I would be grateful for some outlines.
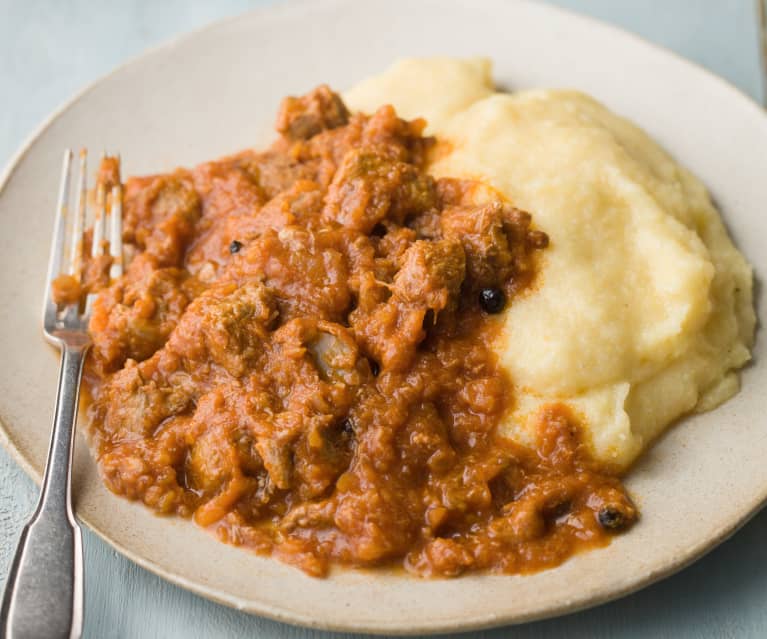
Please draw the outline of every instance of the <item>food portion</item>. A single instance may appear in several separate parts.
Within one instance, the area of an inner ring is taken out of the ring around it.
[[[551,246],[544,252],[533,289],[508,306],[495,349],[514,386],[514,407],[503,419],[502,430],[519,443],[534,442],[539,416],[553,400],[562,402],[579,416],[590,453],[600,461],[626,468],[664,428],[685,413],[712,409],[738,391],[737,369],[749,360],[755,322],[751,268],[734,247],[703,185],[639,129],[587,96],[573,91],[541,90],[501,93],[494,90],[487,60],[426,59],[401,61],[381,76],[367,80],[344,96],[351,108],[364,111],[376,104],[391,103],[403,117],[424,116],[429,122],[427,132],[437,136],[442,148],[428,168],[434,176],[459,175],[491,185],[517,206],[533,212],[536,224],[547,232]]]
[[[454,576],[470,569],[524,573],[556,565],[580,549],[601,544],[636,521],[637,512],[611,467],[593,461],[577,414],[560,402],[551,402],[538,414],[533,444],[525,446],[504,437],[499,427],[516,402],[511,379],[494,347],[504,328],[503,315],[535,289],[549,238],[529,214],[486,183],[461,176],[434,178],[427,169],[440,144],[423,134],[424,120],[402,120],[390,105],[351,115],[339,96],[323,85],[303,97],[285,99],[277,119],[278,140],[266,152],[247,151],[188,170],[127,180],[124,186],[126,274],[107,286],[99,276],[78,283],[84,293],[97,293],[89,328],[94,342],[84,375],[90,392],[89,430],[104,480],[111,490],[163,513],[190,516],[228,542],[273,555],[314,575],[325,575],[333,563],[367,566],[398,564],[421,576]]]
[[[124,186],[125,275],[109,282],[109,257],[87,263],[83,281],[57,281],[59,300],[96,293],[90,329],[94,342],[84,374],[90,396],[89,431],[104,480],[111,490],[166,514],[192,517],[226,542],[265,552],[321,577],[336,563],[357,566],[402,565],[418,576],[454,576],[473,569],[522,574],[557,565],[581,549],[605,544],[639,516],[618,476],[661,430],[681,414],[713,407],[737,391],[737,368],[747,361],[754,328],[750,268],[733,246],[703,187],[640,131],[586,96],[566,91],[495,93],[486,61],[406,60],[341,97],[325,86],[283,101],[276,121],[278,140],[265,151],[249,150],[190,169],[128,180]],[[114,181],[114,165],[106,161],[100,178]]]

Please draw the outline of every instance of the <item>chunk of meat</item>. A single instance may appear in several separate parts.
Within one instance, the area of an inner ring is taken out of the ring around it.
[[[290,225],[276,231],[269,229],[244,247],[241,258],[232,262],[226,276],[239,283],[254,279],[262,280],[272,292],[277,303],[281,323],[300,317],[311,317],[338,322],[344,315],[350,305],[349,276],[348,264],[338,245],[338,235],[331,231],[315,234],[305,228]]]
[[[166,437],[152,442],[146,440],[134,441],[118,441],[99,458],[99,467],[102,478],[110,490],[133,499],[141,500],[149,507],[160,513],[176,513],[183,516],[189,516],[193,511],[196,497],[178,482],[177,468],[182,464],[185,447],[176,445]]]
[[[200,215],[200,200],[194,186],[191,174],[187,171],[180,170],[172,174],[143,178],[130,179],[126,182],[124,200],[124,240],[136,244],[139,249],[155,257],[160,266],[181,266],[185,250],[195,231],[195,225]]]
[[[377,304],[371,303],[376,294],[372,291],[364,293],[371,301],[361,304],[349,317],[359,343],[386,370],[404,370],[413,360],[417,345],[426,337],[424,323],[428,312],[434,324],[437,320],[440,312],[455,310],[465,272],[465,256],[460,242],[453,240],[428,241],[420,240],[415,242],[406,250],[401,259],[402,264],[390,287],[391,295],[387,300]]]
[[[400,225],[409,217],[422,212],[435,205],[436,197],[432,178],[419,172],[412,164],[392,159],[371,149],[361,149],[348,152],[329,187],[323,217],[325,221],[333,221],[356,231],[367,234],[379,223],[386,219]]]
[[[455,305],[466,273],[466,258],[461,243],[453,238],[436,241],[418,240],[411,245],[403,255],[401,267],[394,279],[393,286],[393,297],[415,306],[438,313]]]
[[[397,431],[396,438],[397,447],[400,452],[400,460],[405,474],[417,474],[417,469],[427,468],[432,472],[441,474],[450,469],[456,463],[457,455],[450,443],[446,426],[441,418],[435,405],[429,402],[425,402],[421,405],[416,406],[410,413],[404,426]]]
[[[93,340],[93,360],[99,370],[105,373],[116,371],[127,359],[138,361],[146,360],[162,347],[190,301],[196,293],[194,283],[189,281],[186,272],[176,268],[157,268],[155,259],[145,254],[138,257],[131,262],[124,278],[102,292],[95,300],[89,327]]]
[[[236,450],[234,444],[229,438],[227,432],[210,424],[194,443],[186,466],[187,474],[187,482],[190,488],[201,491],[208,495],[214,495],[221,487],[224,482],[231,480],[232,474],[236,467]]]
[[[287,138],[293,140],[307,140],[324,130],[333,129],[344,125],[348,122],[349,113],[341,98],[326,85],[321,85],[302,97],[286,97],[282,103],[277,118],[276,127],[277,131]]]
[[[423,131],[426,126],[426,120],[419,118],[412,120],[405,120],[398,117],[392,105],[383,105],[364,122],[360,143],[350,145],[353,147],[371,147],[377,149],[385,150],[387,155],[412,164],[420,169],[424,168],[428,151],[434,145],[435,141],[434,137],[423,136]]]
[[[245,399],[242,390],[235,385],[220,387],[198,399],[196,408],[185,431],[186,440],[189,450],[184,466],[185,482],[189,487],[210,497],[219,493],[227,483],[238,483],[240,489],[248,488],[247,482],[237,481],[247,477],[255,477],[264,471],[264,465],[255,445],[255,441],[246,424],[227,416],[232,405]],[[249,484],[252,489],[258,482]],[[230,493],[229,498],[235,497]]]
[[[343,534],[353,561],[362,564],[373,562],[405,552],[412,542],[420,523],[410,515],[398,495],[399,484],[383,482],[370,467],[362,465],[353,472],[345,475],[345,487],[349,493],[337,505],[334,522],[339,531]],[[361,512],[365,513],[364,517],[359,516]]]
[[[271,474],[274,470],[274,462],[268,451],[261,445],[259,432],[264,428],[257,422],[264,417],[260,410],[265,406],[237,381],[231,380],[218,386],[198,399],[195,410],[184,430],[185,441],[188,451],[184,459],[184,484],[198,495],[202,503],[195,513],[195,519],[202,525],[210,525],[240,507],[251,516],[258,516],[260,510],[269,500],[276,488]],[[290,447],[285,448],[289,463]]]
[[[254,237],[262,234],[270,229],[278,231],[287,226],[296,225],[307,227],[314,224],[314,217],[322,206],[323,193],[318,184],[309,180],[297,180],[291,187],[285,190],[267,202],[258,213],[249,220],[243,220],[237,234],[245,238]]]
[[[240,155],[238,160],[250,172],[258,176],[258,183],[268,200],[291,188],[298,181],[303,180],[326,184],[323,180],[322,156],[315,156],[304,159],[297,158],[290,148],[274,148],[261,153],[246,152]]]
[[[438,537],[429,541],[419,553],[413,553],[407,557],[407,564],[410,569],[424,577],[437,576],[456,577],[475,564],[475,559],[470,549],[455,540]]]
[[[328,188],[344,158],[351,149],[368,149],[392,160],[410,163],[419,168],[423,167],[428,150],[434,139],[421,136],[425,124],[423,120],[406,121],[398,118],[392,106],[381,107],[372,117],[357,113],[350,116],[347,125],[333,129],[327,129],[307,140],[292,140],[281,137],[270,150],[259,155],[264,161],[260,165],[262,176],[260,181],[263,186],[267,181],[265,171],[272,179],[274,184],[282,184],[284,189],[288,186],[279,176],[294,175],[299,169],[305,172],[295,177],[314,180],[324,189]]]
[[[453,206],[444,210],[441,217],[441,229],[444,237],[460,241],[464,248],[466,255],[467,282],[473,290],[495,286],[507,280],[511,273],[513,261],[508,238],[504,226],[503,204],[499,202],[492,202],[479,206]]]
[[[264,372],[269,378],[271,386],[279,389],[280,404],[287,411],[295,412],[298,420],[290,425],[295,432],[306,431],[310,424],[304,417],[322,416],[331,421],[345,413],[355,396],[355,387],[362,383],[365,370],[361,365],[359,352],[350,331],[343,326],[311,317],[303,317],[289,321],[274,332],[270,351],[264,354]],[[279,429],[285,430],[283,422]]]
[[[150,436],[166,418],[183,413],[191,404],[195,391],[191,380],[188,376],[176,375],[166,377],[154,375],[159,354],[139,365],[130,360],[101,387],[97,399],[88,410],[90,418],[102,424],[102,431],[108,433],[111,439],[115,441],[126,440],[133,441]]]
[[[196,299],[188,308],[168,340],[167,349],[182,357],[187,368],[191,371],[207,362],[212,362],[224,369],[233,377],[240,377],[250,368],[263,349],[262,344],[266,340],[269,326],[276,316],[273,300],[268,290],[259,282],[251,282],[239,287],[232,283],[225,283],[210,289]]]
[[[543,232],[531,229],[531,214],[514,207],[504,200],[500,194],[489,186],[473,181],[442,178],[437,184],[438,197],[443,208],[438,218],[438,232],[442,237],[460,240],[464,246],[467,262],[467,288],[473,293],[484,288],[495,288],[505,283],[506,292],[511,293],[524,286],[529,279],[532,268],[531,254],[533,250],[548,247],[548,236]],[[427,234],[434,232],[434,217],[426,215],[417,221]]]
[[[353,312],[350,319],[357,340],[365,352],[385,371],[403,371],[413,362],[417,345],[427,336],[423,327],[426,314],[425,309],[403,304],[398,300],[392,299],[377,306],[370,313],[364,313],[358,309]]]
[[[242,245],[270,230],[278,231],[286,226],[295,225],[307,225],[322,206],[323,193],[315,182],[304,180],[298,180],[291,187],[248,214],[234,213],[212,219],[206,218],[199,223],[198,236],[186,257],[187,267],[191,270],[197,272],[210,262],[218,266],[225,265],[233,259],[232,242],[237,242]]]
[[[200,198],[202,217],[209,223],[216,218],[224,216],[242,216],[256,213],[267,199],[266,194],[260,185],[258,171],[249,170],[249,166],[240,162],[236,158],[206,163],[196,168],[192,173],[193,185]]]

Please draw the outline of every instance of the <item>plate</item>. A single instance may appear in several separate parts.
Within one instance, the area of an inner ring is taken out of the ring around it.
[[[767,271],[765,207],[767,203],[767,118],[756,104],[706,71],[614,28],[540,4],[494,0],[367,0],[327,0],[284,5],[221,22],[150,52],[94,84],[48,119],[7,168],[0,192],[0,296],[0,334],[5,337],[0,374],[0,415],[3,443],[26,470],[39,481],[49,435],[57,373],[56,357],[40,337],[39,315],[61,154],[65,147],[120,150],[126,175],[166,170],[267,142],[280,97],[305,91],[322,81],[341,89],[385,68],[396,58],[422,55],[491,56],[499,84],[509,89],[546,86],[579,88],[638,123],[708,184],[736,242],[762,279]],[[767,499],[767,416],[763,407],[767,376],[765,340],[757,340],[754,363],[743,372],[743,391],[716,411],[682,420],[641,459],[626,481],[642,510],[641,522],[606,548],[581,554],[555,569],[530,576],[468,576],[453,580],[424,580],[383,572],[337,571],[327,580],[312,579],[284,564],[224,545],[187,521],[157,517],[142,507],[112,496],[102,485],[84,441],[79,436],[75,456],[74,491],[79,518],[114,547],[144,567],[203,596],[237,608],[290,623],[329,629],[397,634],[466,630],[524,621],[569,612],[621,596],[680,569],[729,536],[764,504]],[[765,318],[765,295],[757,295],[759,316]]]

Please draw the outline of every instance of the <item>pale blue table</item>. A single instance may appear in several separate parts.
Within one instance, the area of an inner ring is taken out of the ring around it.
[[[117,4],[92,0],[0,0],[0,163],[4,163],[35,126],[52,109],[84,85],[144,48],[223,16],[239,13],[267,2],[240,0],[136,0]],[[564,618],[476,634],[482,638],[520,637],[623,638],[636,637],[713,638],[767,638],[767,510],[753,520],[731,540],[682,573],[620,601]],[[87,608],[85,634],[95,639],[132,638],[249,637],[327,639],[338,636],[298,629],[253,617],[213,604],[167,583],[130,563],[86,530],[85,539]],[[755,98],[760,94],[753,0],[556,0],[556,4],[611,21],[666,46],[720,74]],[[33,507],[37,489],[6,454],[0,450],[0,578],[4,579],[19,529]]]

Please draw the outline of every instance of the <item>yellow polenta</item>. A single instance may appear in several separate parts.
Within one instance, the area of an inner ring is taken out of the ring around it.
[[[688,412],[709,410],[738,392],[737,369],[749,360],[754,328],[751,268],[733,245],[703,185],[636,126],[619,117],[588,96],[569,90],[533,90],[507,94],[494,91],[488,60],[432,59],[406,60],[349,91],[344,97],[352,109],[368,111],[391,102],[403,118],[426,117],[431,133],[450,143],[431,167],[432,174],[478,178],[497,188],[515,205],[532,213],[535,225],[550,236],[551,245],[544,253],[536,287],[509,305],[496,346],[503,365],[509,370],[516,387],[515,406],[505,423],[506,432],[519,441],[530,442],[538,409],[548,402],[563,401],[582,417],[595,457],[626,467],[672,420]]]

